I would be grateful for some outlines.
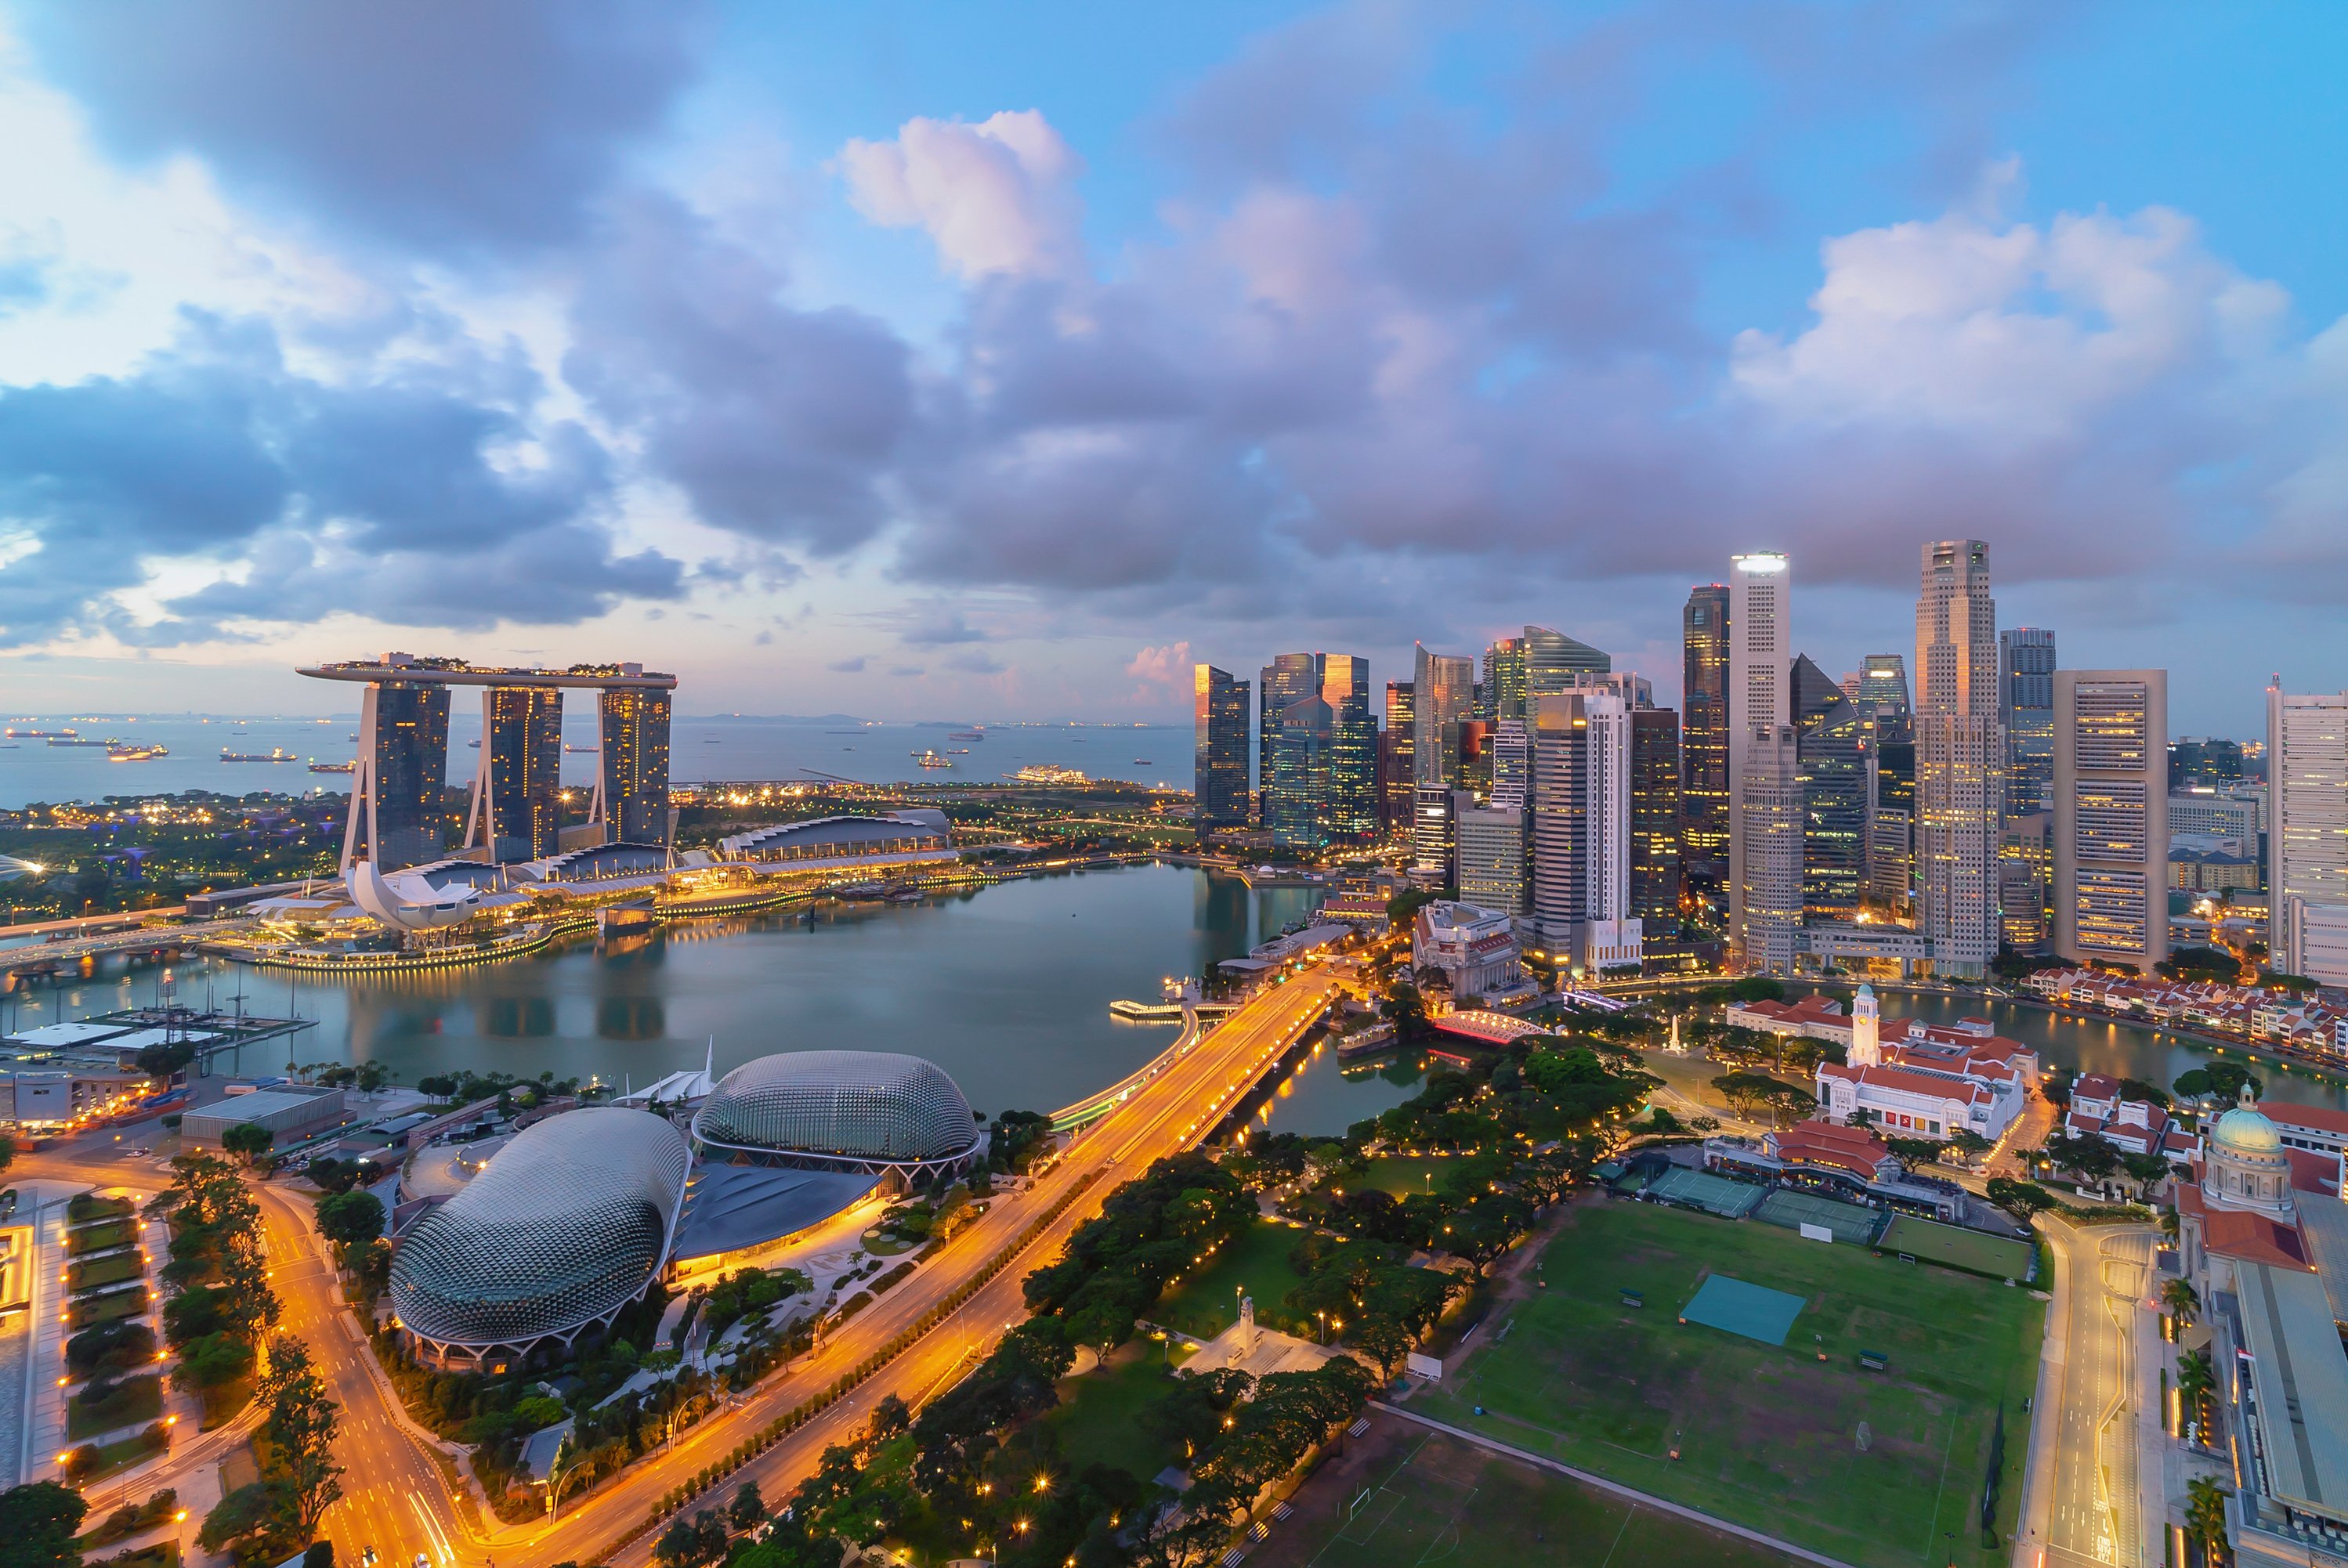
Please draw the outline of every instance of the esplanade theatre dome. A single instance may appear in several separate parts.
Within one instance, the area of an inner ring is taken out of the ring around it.
[[[693,1120],[694,1137],[708,1159],[737,1157],[758,1163],[794,1163],[914,1176],[968,1164],[982,1148],[972,1112],[960,1090],[943,1071],[922,1058],[892,1053],[820,1050],[767,1055],[737,1067],[719,1082]]]
[[[391,1294],[402,1329],[438,1352],[479,1358],[493,1350],[520,1354],[541,1339],[572,1340],[583,1327],[607,1322],[662,1270],[674,1235],[691,1162],[685,1137],[664,1118],[633,1109],[602,1106],[559,1113],[528,1127],[495,1154],[479,1175],[415,1223],[402,1239],[391,1270]]]

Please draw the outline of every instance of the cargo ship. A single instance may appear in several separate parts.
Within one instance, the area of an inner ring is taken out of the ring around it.
[[[169,754],[168,748],[160,744],[124,744],[109,748],[108,754],[109,762],[143,762]]]
[[[47,739],[47,744],[52,747],[98,747],[112,749],[125,744],[119,738],[94,739],[65,736],[57,736]]]
[[[924,769],[948,769],[955,766],[951,759],[930,750],[909,753],[917,761],[918,765]]]
[[[219,759],[222,764],[277,764],[300,762],[302,758],[280,747],[273,747],[271,753],[242,753],[223,749]]]
[[[328,763],[311,762],[308,765],[308,771],[314,774],[354,774],[355,770],[355,762]]]
[[[72,729],[48,731],[35,729],[19,729],[11,727],[0,732],[9,738],[25,739],[38,738],[51,740],[77,738],[78,731]]]
[[[961,741],[982,741],[986,737],[983,729],[950,733],[948,739]]]

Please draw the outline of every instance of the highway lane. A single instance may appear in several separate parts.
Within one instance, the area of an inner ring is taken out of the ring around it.
[[[647,1457],[598,1491],[565,1503],[559,1522],[505,1526],[452,1491],[426,1434],[409,1422],[362,1340],[310,1222],[311,1200],[306,1192],[258,1184],[283,1329],[301,1335],[329,1378],[344,1415],[336,1450],[345,1493],[321,1524],[342,1562],[356,1564],[371,1547],[386,1568],[401,1568],[419,1552],[438,1568],[549,1568],[562,1562],[634,1563],[649,1560],[650,1534],[608,1560],[601,1549],[640,1522],[663,1494],[870,1357],[964,1284],[1053,1204],[1093,1177],[1093,1183],[1001,1273],[870,1379],[727,1481],[756,1478],[770,1498],[787,1491],[814,1468],[823,1448],[855,1432],[881,1396],[893,1392],[916,1402],[944,1389],[1025,1317],[1024,1276],[1051,1260],[1113,1189],[1159,1158],[1197,1144],[1266,1065],[1280,1056],[1325,1009],[1339,989],[1327,968],[1316,968],[1262,995],[1078,1140],[1029,1191],[1004,1198],[910,1277],[835,1333],[825,1345],[676,1439],[673,1450]],[[133,1179],[103,1134],[26,1157],[24,1173],[103,1184]],[[166,1471],[141,1478],[140,1486],[165,1485],[187,1460],[175,1453]],[[169,1177],[134,1167],[150,1187]]]
[[[2064,1253],[2067,1284],[2065,1358],[2058,1383],[2058,1409],[2041,1416],[2054,1422],[2052,1490],[2045,1507],[2044,1563],[2051,1568],[2083,1568],[2086,1563],[2137,1568],[2143,1557],[2137,1487],[2138,1450],[2133,1320],[2147,1286],[2154,1233],[2147,1226],[2075,1228],[2057,1222],[2043,1227],[2052,1245]]]

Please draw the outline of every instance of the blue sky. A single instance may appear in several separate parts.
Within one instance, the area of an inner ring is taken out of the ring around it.
[[[1832,671],[1910,643],[1918,548],[1934,537],[1989,539],[2003,622],[2055,626],[2066,664],[2169,666],[2177,729],[2250,733],[2269,671],[2301,689],[2348,686],[2348,275],[2345,13],[2333,5],[682,5],[613,0],[326,13],[287,0],[196,0],[132,32],[105,9],[0,5],[0,138],[36,152],[0,172],[0,697],[12,709],[301,708],[294,663],[389,646],[516,659],[635,656],[684,675],[688,709],[925,716],[1172,716],[1192,657],[1247,671],[1282,648],[1351,650],[1400,677],[1414,637],[1460,652],[1529,620],[1594,641],[1675,691],[1679,600],[1741,548],[1787,548],[1797,560],[1796,642]]]

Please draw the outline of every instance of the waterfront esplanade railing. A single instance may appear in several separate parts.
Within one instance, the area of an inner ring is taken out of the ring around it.
[[[669,748],[669,698],[678,678],[632,663],[580,664],[561,668],[478,666],[463,661],[396,654],[298,669],[302,676],[363,684],[358,748],[341,863],[345,873],[362,852],[385,870],[438,857],[439,781],[447,774],[448,709],[451,688],[469,685],[482,690],[482,737],[468,811],[465,845],[499,858],[499,822],[528,824],[528,843],[502,859],[535,860],[553,852],[560,753],[559,720],[553,727],[551,758],[519,755],[530,748],[499,746],[493,717],[499,693],[578,690],[646,694],[650,701],[602,704],[602,733],[591,822],[645,827],[656,817],[665,841]],[[623,760],[633,771],[614,777]]]

